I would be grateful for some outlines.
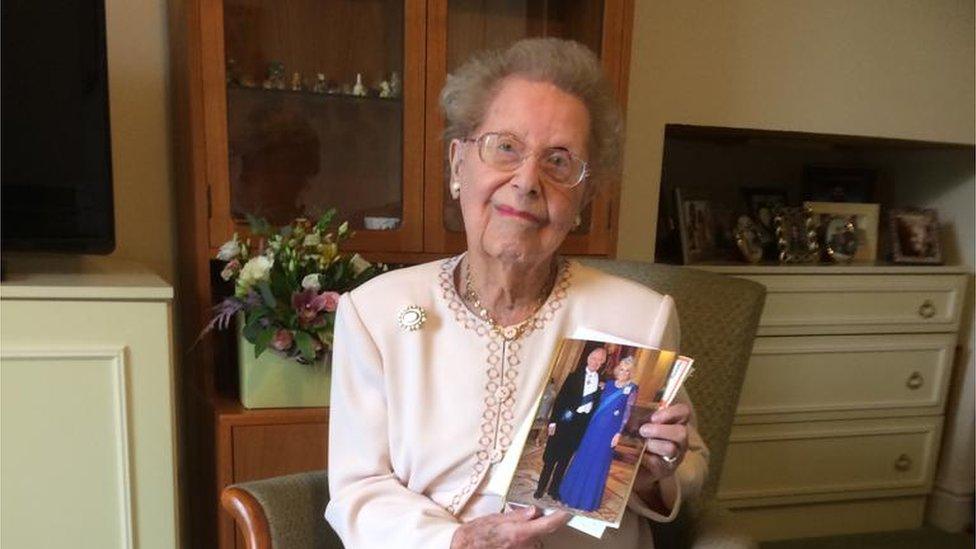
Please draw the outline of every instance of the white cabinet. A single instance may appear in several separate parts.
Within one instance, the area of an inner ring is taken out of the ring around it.
[[[951,375],[966,279],[963,269],[950,267],[820,266],[754,267],[702,267],[764,283],[768,295],[740,398],[717,497],[732,510],[741,526],[762,540],[920,527],[937,465],[948,385]]]
[[[21,264],[13,259],[8,279],[0,283],[0,421],[2,425],[0,447],[0,546],[24,548],[73,547],[126,548],[169,548],[178,547],[176,453],[173,393],[171,288],[160,279],[136,265],[106,258],[79,260],[71,258]]]

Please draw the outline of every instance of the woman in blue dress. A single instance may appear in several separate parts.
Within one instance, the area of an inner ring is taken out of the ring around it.
[[[562,482],[559,493],[561,502],[570,507],[586,511],[595,511],[600,507],[613,455],[613,449],[618,443],[632,405],[636,398],[638,386],[631,381],[633,373],[634,363],[633,356],[621,360],[614,370],[614,379],[604,384],[598,407],[593,416]]]

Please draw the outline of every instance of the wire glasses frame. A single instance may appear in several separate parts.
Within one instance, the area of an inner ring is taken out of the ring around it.
[[[515,136],[508,133],[488,132],[476,138],[465,138],[461,142],[470,143],[477,143],[479,156],[484,163],[496,169],[504,171],[513,171],[521,166],[530,153],[528,146]],[[588,163],[564,148],[548,148],[541,151],[538,156],[540,170],[549,182],[565,188],[573,188],[583,181],[590,173]]]

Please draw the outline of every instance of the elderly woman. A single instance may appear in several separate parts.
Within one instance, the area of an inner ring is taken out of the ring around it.
[[[548,376],[548,365],[559,340],[586,326],[652,347],[678,348],[677,316],[672,299],[636,284],[557,257],[556,251],[597,189],[616,173],[619,165],[621,122],[596,56],[579,44],[555,39],[533,39],[472,59],[450,76],[440,98],[448,126],[451,195],[460,202],[466,234],[467,252],[449,259],[399,270],[376,278],[342,297],[335,328],[329,450],[330,501],[325,516],[348,547],[619,547],[652,547],[651,523],[673,520],[684,498],[697,494],[707,469],[706,449],[693,426],[693,413],[686,397],[658,412],[640,430],[647,447],[622,525],[597,540],[564,525],[570,516],[562,512],[544,515],[536,508],[505,512],[504,494],[522,442],[515,437],[523,423],[532,421],[532,412]]]

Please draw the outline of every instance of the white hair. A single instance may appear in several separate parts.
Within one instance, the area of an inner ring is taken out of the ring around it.
[[[577,42],[554,38],[536,38],[521,40],[502,50],[485,51],[472,57],[448,77],[440,96],[440,104],[446,119],[445,140],[469,138],[481,122],[503,79],[513,76],[549,83],[577,98],[585,105],[590,117],[590,133],[587,140],[589,175],[594,190],[619,174],[621,159],[623,121],[613,93],[596,55],[585,46]]]

